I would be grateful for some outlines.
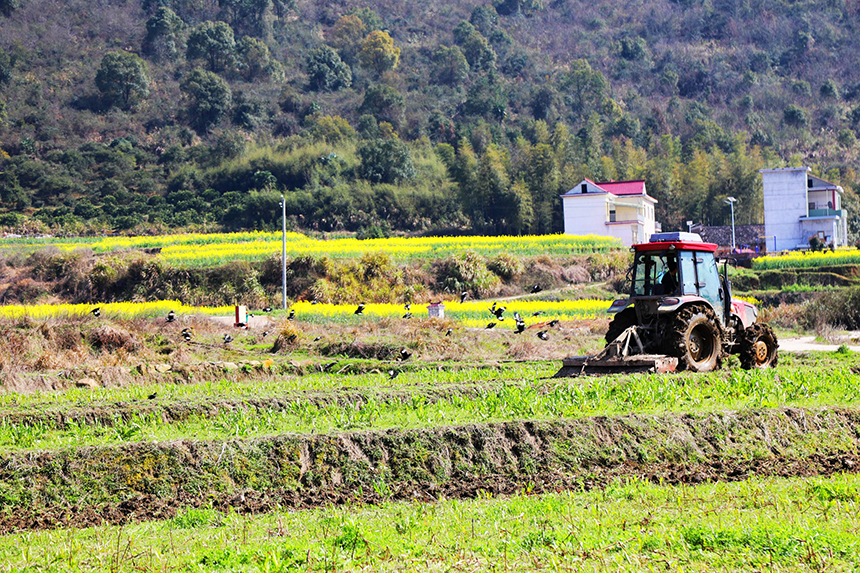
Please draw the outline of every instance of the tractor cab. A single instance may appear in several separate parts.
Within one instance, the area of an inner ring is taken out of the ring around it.
[[[724,324],[728,285],[719,272],[715,256],[717,245],[703,242],[699,234],[677,232],[653,234],[649,243],[633,245],[634,259],[630,280],[631,290],[629,303],[635,303],[637,299],[649,299],[659,307],[659,312],[667,312],[695,298],[704,299],[712,308],[719,321]]]

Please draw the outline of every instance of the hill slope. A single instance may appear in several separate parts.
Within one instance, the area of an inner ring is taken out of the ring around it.
[[[645,178],[665,228],[677,228],[687,219],[713,224],[728,222],[721,198],[730,194],[740,199],[739,224],[761,220],[759,167],[806,164],[848,188],[855,187],[860,74],[850,62],[858,47],[856,6],[835,2],[700,2],[651,0],[620,6],[610,2],[507,0],[500,2],[397,3],[384,1],[320,3],[273,0],[156,0],[107,2],[4,0],[0,4],[0,198],[0,226],[18,230],[56,228],[71,232],[178,227],[259,228],[277,226],[280,190],[286,190],[288,209],[297,228],[385,233],[390,229],[437,232],[444,228],[541,233],[561,229],[558,195],[586,176],[595,179]],[[848,190],[853,234],[860,232],[856,194]]]

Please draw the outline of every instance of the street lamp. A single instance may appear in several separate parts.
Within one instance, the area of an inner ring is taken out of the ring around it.
[[[732,238],[732,251],[734,252],[736,247],[735,230],[734,205],[737,199],[733,197],[727,197],[724,201],[724,203],[730,205],[731,209]]]
[[[283,228],[282,243],[283,248],[282,255],[282,306],[285,311],[287,307],[286,260],[286,209],[284,196],[282,193],[280,204],[282,208],[282,230]]]

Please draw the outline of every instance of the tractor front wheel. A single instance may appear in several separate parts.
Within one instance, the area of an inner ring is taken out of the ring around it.
[[[756,323],[747,328],[741,333],[740,350],[739,358],[743,369],[760,369],[776,366],[778,361],[778,342],[775,334],[769,325]]]
[[[671,336],[670,353],[678,357],[678,369],[699,372],[709,372],[719,367],[722,351],[722,339],[715,314],[710,308],[699,306],[693,306],[680,309],[674,318]]]

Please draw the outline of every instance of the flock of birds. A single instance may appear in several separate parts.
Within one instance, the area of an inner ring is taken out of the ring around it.
[[[505,320],[506,307],[498,305],[495,300],[488,309],[493,318],[484,328],[492,329]],[[513,312],[514,332],[519,335],[526,330],[526,323],[518,312]],[[397,357],[397,361],[403,363],[413,355],[406,347],[401,348]],[[181,335],[186,342],[191,343],[193,336],[193,328],[188,327],[181,329]],[[319,372],[329,372],[338,362],[334,361],[318,365]],[[548,330],[540,330],[535,334],[539,339],[545,341],[549,340]],[[408,319],[413,317],[411,310],[411,303],[405,303],[405,313],[401,318]],[[166,323],[172,323],[176,321],[176,314],[174,310],[170,310],[166,316]],[[360,302],[354,311],[354,315],[363,315],[366,305]],[[229,334],[223,334],[223,344],[228,346],[235,338]],[[95,307],[89,312],[95,317],[101,317],[101,307]],[[469,295],[468,291],[462,291],[459,296],[461,304],[465,302]],[[290,309],[286,320],[295,320],[296,313],[294,309]],[[388,373],[390,379],[395,378],[400,372],[396,370],[390,369]],[[530,292],[534,295],[542,290],[539,285],[534,285]],[[556,326],[560,321],[552,320],[546,323],[550,328]],[[454,330],[449,327],[444,335],[449,338]],[[272,313],[272,307],[264,307],[261,312]],[[266,330],[262,332],[263,339],[270,334],[270,330]],[[537,311],[531,316],[539,316],[543,312]],[[320,341],[322,337],[318,336],[314,338],[314,342]],[[248,313],[248,319],[252,318],[254,314]],[[149,396],[152,400],[155,395]]]

